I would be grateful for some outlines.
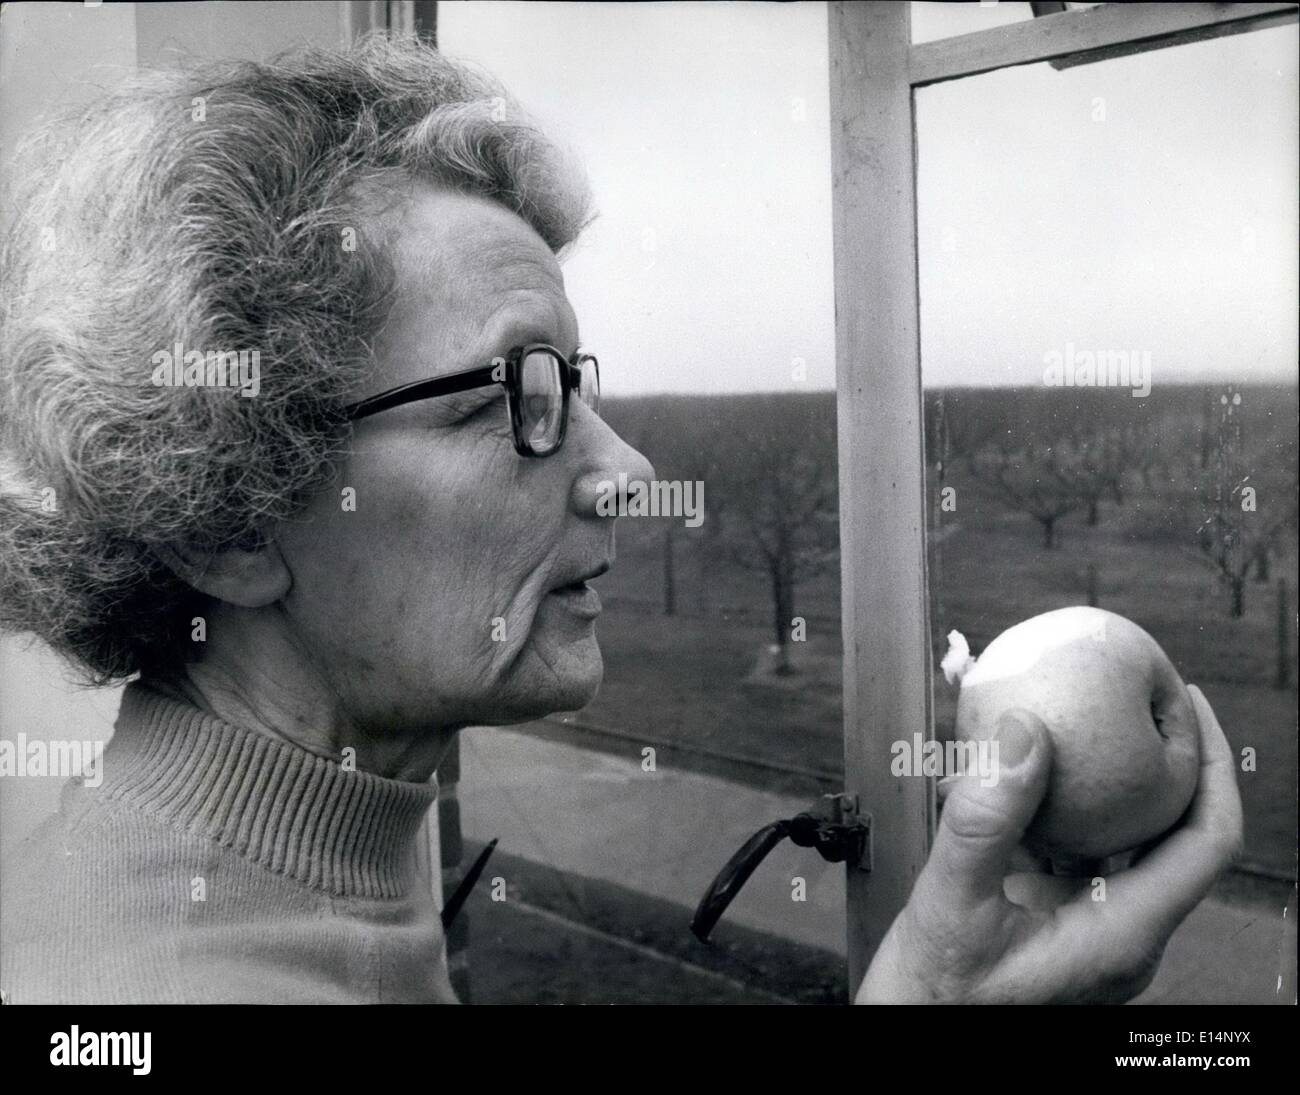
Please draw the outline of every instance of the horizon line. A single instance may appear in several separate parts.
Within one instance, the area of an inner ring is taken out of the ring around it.
[[[619,394],[607,392],[602,394],[602,400],[645,398],[676,396],[696,398],[723,398],[736,396],[763,395],[836,394],[836,387],[803,387],[799,388],[759,388],[730,391],[697,391],[677,389],[649,391]],[[967,391],[1015,391],[1034,390],[1070,392],[1116,390],[1126,390],[1128,386],[1114,385],[1085,385],[1081,386],[1045,385],[1040,382],[1019,384],[979,383],[922,385],[922,392],[962,390]],[[1300,389],[1300,376],[1289,380],[1254,379],[1239,381],[1228,378],[1166,382],[1152,386],[1152,394],[1142,398],[1151,398],[1158,389],[1190,389],[1234,385],[1239,389],[1258,388],[1280,388]]]

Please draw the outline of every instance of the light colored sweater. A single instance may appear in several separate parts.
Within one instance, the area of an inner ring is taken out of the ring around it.
[[[46,822],[0,868],[0,984],[12,1003],[281,1003],[456,1002],[446,971],[442,928],[417,837],[438,788],[350,770],[292,745],[226,723],[137,683],[127,687],[112,739],[103,752],[103,783],[93,789],[74,779],[64,787],[59,814]]]

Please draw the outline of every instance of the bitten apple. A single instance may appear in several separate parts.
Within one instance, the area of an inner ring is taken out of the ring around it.
[[[1103,858],[1134,848],[1165,832],[1181,818],[1195,793],[1199,770],[1199,735],[1196,713],[1187,689],[1167,655],[1148,633],[1120,615],[1089,607],[1070,607],[1035,616],[1001,633],[977,659],[970,659],[963,639],[954,631],[944,669],[961,680],[955,732],[960,740],[990,739],[1002,714],[1016,707],[1037,714],[1050,732],[1054,752],[1048,791],[1024,838],[1027,848],[1054,859]]]

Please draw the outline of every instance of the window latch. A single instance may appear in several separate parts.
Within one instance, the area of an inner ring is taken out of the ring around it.
[[[761,862],[787,836],[797,846],[815,848],[828,863],[846,862],[861,870],[871,871],[871,814],[859,812],[857,795],[840,793],[824,796],[818,809],[768,824],[751,836],[723,867],[700,901],[690,924],[692,933],[704,943],[719,919]]]

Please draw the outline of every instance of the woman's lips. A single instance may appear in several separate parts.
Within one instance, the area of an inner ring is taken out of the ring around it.
[[[584,581],[580,581],[552,590],[549,596],[555,599],[569,611],[578,616],[589,619],[595,619],[603,609],[598,592]]]

